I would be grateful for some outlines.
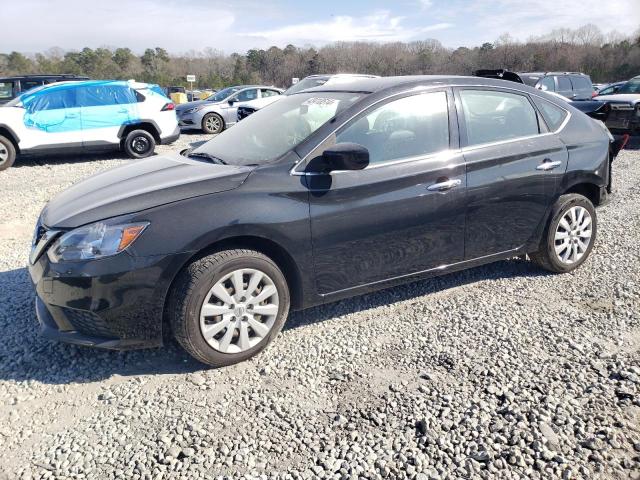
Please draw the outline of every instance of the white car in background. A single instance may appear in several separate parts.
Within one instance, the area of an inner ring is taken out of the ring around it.
[[[124,150],[131,158],[143,158],[153,154],[156,144],[168,144],[178,139],[180,133],[173,103],[164,94],[159,86],[131,81],[75,81],[50,84],[29,90],[0,108],[0,171],[8,168],[13,164],[18,154],[41,153],[66,153],[90,150]]]
[[[354,79],[369,78],[379,78],[375,75],[361,74],[314,74],[306,77],[284,91],[282,95],[285,96],[300,92],[307,89],[325,85],[334,85],[343,84]],[[257,103],[238,105],[237,115],[239,121],[274,101],[270,101],[263,104]]]

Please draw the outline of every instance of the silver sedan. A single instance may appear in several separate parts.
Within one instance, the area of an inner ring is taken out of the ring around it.
[[[283,90],[271,86],[249,85],[242,85],[225,88],[207,99],[178,105],[176,109],[179,125],[183,129],[193,129],[202,130],[206,133],[219,133],[237,122],[237,108],[240,103],[244,106],[251,106],[254,102],[258,103],[263,102],[265,98],[279,96]]]

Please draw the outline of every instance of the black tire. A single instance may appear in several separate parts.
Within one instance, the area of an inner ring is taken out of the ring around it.
[[[169,298],[167,314],[175,338],[188,353],[200,362],[216,367],[228,366],[249,359],[263,350],[280,332],[289,313],[290,299],[289,289],[283,274],[277,265],[268,257],[256,251],[243,249],[221,251],[196,260],[183,269],[175,281]],[[271,329],[259,343],[244,351],[237,353],[224,353],[213,348],[205,339],[200,328],[200,310],[211,288],[226,275],[236,270],[247,268],[259,270],[270,277],[278,293],[278,311]]]
[[[16,152],[15,148],[13,144],[9,139],[5,137],[0,135],[0,171],[10,168],[14,164],[16,157]]]
[[[210,134],[218,134],[222,132],[225,126],[224,121],[221,116],[215,113],[208,113],[203,117],[201,125],[204,132]]]
[[[127,134],[123,142],[123,147],[126,154],[131,158],[137,159],[149,157],[154,154],[156,142],[153,136],[148,131],[140,129],[133,130]]]
[[[548,222],[543,235],[538,251],[529,254],[530,259],[537,265],[546,270],[556,273],[565,273],[574,270],[584,263],[589,256],[592,250],[596,239],[597,229],[597,218],[595,209],[591,201],[587,198],[578,194],[566,194],[559,197],[554,205]],[[558,225],[566,213],[574,206],[580,206],[585,208],[591,216],[591,236],[587,247],[582,257],[578,260],[570,264],[562,262],[555,251],[555,236]]]

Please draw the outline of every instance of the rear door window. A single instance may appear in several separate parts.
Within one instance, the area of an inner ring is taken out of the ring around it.
[[[26,92],[31,89],[39,86],[43,85],[43,81],[39,80],[21,80],[20,83],[21,92]]]
[[[242,102],[254,100],[258,97],[258,93],[257,89],[249,89],[247,90],[241,91],[241,92],[237,94],[235,100]]]
[[[559,76],[558,78],[557,76],[558,82],[558,91],[567,92],[573,91],[572,90],[572,86],[571,82],[568,77],[564,76]]]
[[[537,115],[533,106],[526,96],[502,91],[494,91],[465,89],[460,92],[468,146],[484,144],[540,134]]]
[[[278,91],[269,89],[261,89],[261,96],[262,98],[274,96],[281,94]]]
[[[127,87],[115,85],[91,85],[78,88],[79,104],[84,107],[107,106],[137,103],[137,98],[133,90]]]

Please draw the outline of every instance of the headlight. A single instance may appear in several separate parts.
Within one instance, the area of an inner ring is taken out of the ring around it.
[[[189,114],[194,113],[204,108],[204,106],[200,105],[202,106],[197,106],[184,111],[183,113],[185,114]]]
[[[123,251],[135,241],[150,223],[146,222],[131,224],[109,225],[100,222],[78,228],[62,235],[52,246],[48,252],[49,259],[54,263],[61,261],[75,261],[97,259],[114,255]]]

